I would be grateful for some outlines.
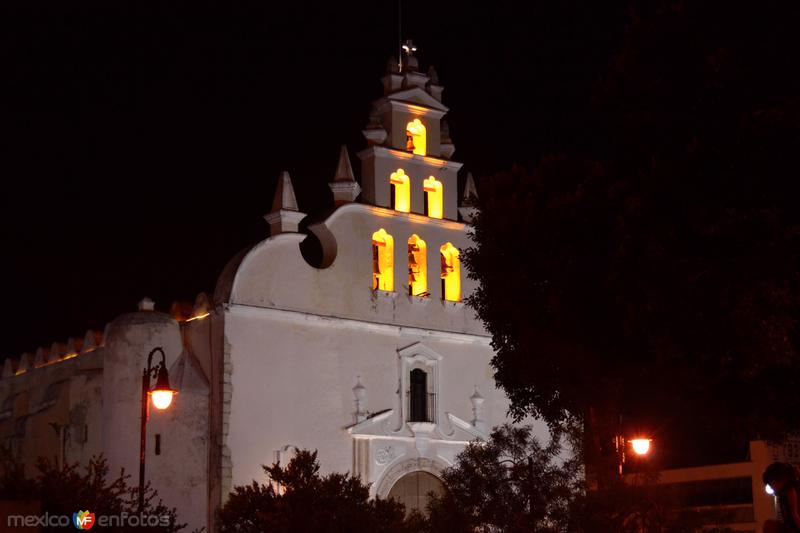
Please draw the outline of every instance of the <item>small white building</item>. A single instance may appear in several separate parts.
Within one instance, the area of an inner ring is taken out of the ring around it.
[[[416,58],[410,52],[400,66],[391,61],[383,79],[384,95],[375,102],[364,134],[368,146],[359,152],[360,182],[355,178],[345,146],[330,184],[335,206],[328,212],[309,216],[300,211],[288,172],[281,175],[267,220],[271,235],[232,259],[222,273],[212,298],[201,295],[189,317],[160,313],[145,299],[138,310],[110,322],[103,336],[90,332],[83,343],[7,361],[0,384],[0,436],[30,464],[37,454],[55,454],[65,461],[86,461],[93,453],[105,453],[113,473],[123,468],[135,478],[138,471],[141,376],[148,353],[158,345],[164,349],[172,385],[181,392],[166,411],[152,410],[148,424],[146,477],[189,526],[214,528],[214,515],[234,485],[265,479],[262,465],[288,461],[299,448],[317,450],[323,471],[352,472],[370,484],[372,496],[396,497],[411,507],[424,507],[427,492],[440,486],[438,477],[469,441],[485,438],[491,427],[506,421],[507,401],[493,381],[491,338],[463,300],[476,288],[461,265],[462,252],[471,245],[469,229],[476,192],[471,176],[459,196],[457,175],[462,165],[450,159],[454,151],[444,119],[448,112],[435,71],[419,72]]]

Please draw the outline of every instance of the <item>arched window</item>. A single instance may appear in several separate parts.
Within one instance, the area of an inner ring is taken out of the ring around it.
[[[419,119],[417,118],[407,124],[407,150],[411,151],[415,154],[425,156],[426,154],[426,129]]]
[[[414,234],[408,241],[408,264],[409,282],[408,280],[409,294],[412,296],[417,296],[421,297],[428,296],[427,279],[427,250],[425,241]]]
[[[373,264],[373,282],[372,286],[373,290],[393,291],[393,238],[383,228],[372,234]]]
[[[443,187],[442,183],[432,176],[431,176],[423,181],[423,187],[425,195],[425,214],[432,218],[443,219]]]
[[[428,392],[427,374],[424,370],[417,368],[410,371],[409,390],[408,396],[409,400],[409,422],[433,422],[432,411],[432,399]]]
[[[391,193],[391,204],[395,210],[406,213],[410,212],[410,179],[405,173],[403,169],[399,169],[390,175]]]
[[[442,299],[450,301],[460,301],[461,297],[460,284],[460,267],[459,250],[449,242],[440,247],[441,271]]]

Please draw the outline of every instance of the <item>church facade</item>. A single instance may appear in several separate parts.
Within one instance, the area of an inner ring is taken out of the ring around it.
[[[301,213],[288,172],[280,176],[270,212],[265,217],[270,229],[269,237],[236,255],[222,271],[213,295],[200,294],[192,312],[161,313],[145,298],[137,311],[116,318],[100,332],[6,360],[0,384],[0,437],[4,446],[31,468],[37,456],[46,455],[65,463],[84,462],[102,452],[113,471],[138,472],[142,372],[148,355],[156,346],[164,349],[170,383],[179,392],[168,410],[150,409],[146,445],[146,478],[188,526],[214,528],[214,515],[234,485],[264,480],[263,464],[286,463],[298,449],[317,450],[323,471],[351,472],[370,485],[371,496],[396,498],[413,508],[424,507],[428,491],[440,488],[439,476],[469,441],[486,438],[491,427],[506,421],[507,400],[493,382],[491,339],[464,300],[475,288],[460,261],[470,243],[469,224],[474,214],[475,186],[469,175],[462,195],[457,188],[461,164],[450,159],[454,151],[444,119],[448,111],[435,70],[420,73],[410,45],[402,65],[391,62],[383,79],[384,95],[374,103],[364,135],[368,146],[359,152],[360,180],[356,180],[348,150],[343,146],[330,186],[335,206],[324,214]]]

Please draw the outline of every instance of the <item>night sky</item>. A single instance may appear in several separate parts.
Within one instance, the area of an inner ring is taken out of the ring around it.
[[[278,172],[290,170],[303,212],[314,213],[332,203],[326,184],[334,173],[340,144],[347,143],[357,172],[356,152],[365,146],[360,130],[366,125],[370,102],[382,95],[380,80],[389,56],[398,54],[397,2],[107,2],[22,1],[4,2],[0,10],[0,61],[4,86],[2,236],[7,274],[4,295],[7,319],[0,357],[13,356],[102,327],[120,313],[132,311],[145,294],[155,299],[158,309],[167,310],[173,300],[192,301],[199,291],[212,292],[221,268],[237,251],[269,234],[262,215],[269,211]],[[590,103],[592,84],[621,40],[627,16],[624,7],[589,0],[527,3],[497,2],[403,2],[403,35],[416,41],[422,70],[434,63],[443,85],[455,155],[478,178],[517,164],[532,167],[542,154],[582,145],[582,114]]]

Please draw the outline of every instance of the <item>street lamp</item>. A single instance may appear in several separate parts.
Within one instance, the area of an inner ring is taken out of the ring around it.
[[[161,410],[167,409],[171,405],[173,397],[178,391],[170,387],[164,351],[161,347],[156,347],[148,354],[147,367],[143,370],[142,379],[141,408],[141,420],[139,482],[138,505],[139,513],[143,512],[144,502],[146,439],[146,429],[149,412],[150,398],[155,408]],[[161,362],[154,367],[152,365],[153,355],[158,352],[161,354]],[[151,388],[150,383],[152,378],[156,379],[155,387]]]
[[[641,456],[647,455],[649,453],[651,444],[651,439],[647,438],[636,438],[629,441],[635,454]]]
[[[632,450],[635,455],[643,458],[649,454],[651,450],[652,439],[642,437],[631,439],[627,439],[622,435],[618,435],[613,439],[617,454],[617,462],[618,472],[621,477],[623,474],[623,466],[627,459],[627,444],[630,444]]]

